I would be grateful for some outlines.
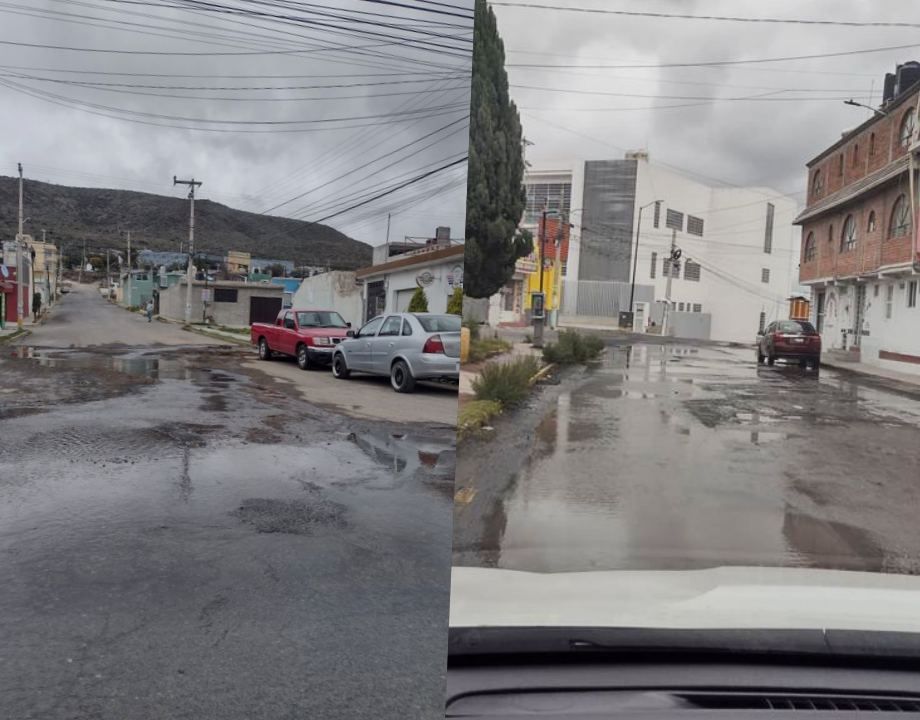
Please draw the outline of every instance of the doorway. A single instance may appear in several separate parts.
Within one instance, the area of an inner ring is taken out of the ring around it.
[[[825,300],[826,296],[824,291],[817,293],[816,298],[816,328],[819,334],[823,332],[825,311]]]
[[[854,336],[853,345],[858,347],[861,343],[862,331],[865,307],[866,289],[865,284],[861,284],[856,287],[856,295],[853,332]]]

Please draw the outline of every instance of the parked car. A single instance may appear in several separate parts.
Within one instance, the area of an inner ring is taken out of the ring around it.
[[[336,311],[288,308],[281,311],[278,315],[274,324],[256,323],[251,325],[250,335],[252,344],[258,346],[260,360],[270,360],[277,354],[290,356],[296,358],[299,366],[305,370],[316,365],[330,365],[333,348],[343,341],[351,324],[347,322]]]
[[[353,371],[389,377],[393,390],[403,393],[412,392],[418,380],[437,380],[455,382],[459,380],[461,318],[455,315],[420,313],[393,313],[375,317],[337,346],[333,351],[332,372],[336,378],[347,379]]]
[[[821,336],[810,322],[797,320],[781,320],[769,324],[762,334],[758,335],[757,348],[757,360],[759,364],[765,363],[772,366],[776,360],[796,361],[804,367],[811,366],[816,372],[820,367],[821,344]]]

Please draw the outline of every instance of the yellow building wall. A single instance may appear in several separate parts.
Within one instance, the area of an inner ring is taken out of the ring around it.
[[[558,309],[560,301],[561,289],[559,279],[559,264],[553,264],[543,270],[543,291],[546,295],[545,308],[547,312]],[[540,280],[539,263],[537,263],[537,270],[529,274],[525,282],[525,291],[524,306],[525,310],[529,310],[531,306],[531,293],[540,291]]]

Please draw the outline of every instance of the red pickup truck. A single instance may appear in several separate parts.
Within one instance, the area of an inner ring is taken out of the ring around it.
[[[281,310],[274,324],[256,323],[251,325],[251,343],[257,346],[260,359],[269,360],[277,354],[290,356],[296,358],[299,366],[305,370],[317,365],[330,365],[333,348],[352,334],[351,323],[346,322],[337,312],[325,310],[302,310],[292,309]]]

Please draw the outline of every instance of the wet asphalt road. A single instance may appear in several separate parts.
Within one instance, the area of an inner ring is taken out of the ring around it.
[[[528,406],[498,420],[493,439],[467,441],[459,448],[454,528],[454,564],[549,572],[628,569],[683,569],[730,565],[794,566],[920,573],[920,535],[917,518],[920,498],[920,389],[823,369],[819,377],[793,366],[757,367],[752,350],[712,346],[640,345],[609,346],[601,366],[562,373],[560,383],[542,388]]]
[[[69,298],[21,349],[0,345],[0,584],[0,718],[93,718],[429,718],[442,708],[449,581],[450,506],[454,460],[453,429],[355,421],[312,406],[254,370],[241,371],[239,349],[204,347],[177,328],[160,325],[153,345],[116,345],[121,333],[143,333],[152,326],[87,294]],[[58,324],[64,341],[91,335],[99,346],[54,348]],[[96,327],[104,314],[107,332]]]

